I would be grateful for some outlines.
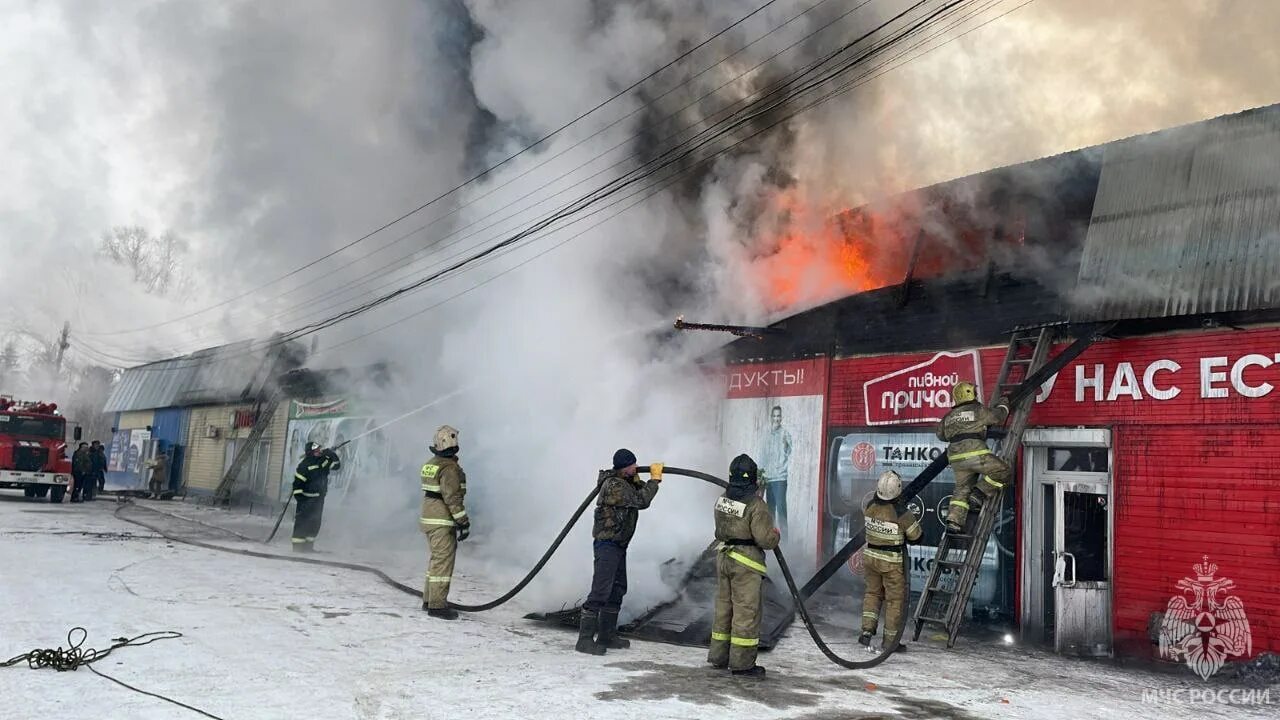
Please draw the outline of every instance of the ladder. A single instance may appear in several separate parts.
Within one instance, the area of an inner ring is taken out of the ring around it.
[[[932,568],[918,605],[913,639],[918,640],[925,623],[933,623],[947,628],[949,648],[954,646],[974,584],[979,573],[990,535],[1001,512],[1004,490],[1000,489],[984,501],[980,513],[969,513],[964,533],[946,533],[939,544]],[[991,397],[991,405],[1000,397],[1010,393],[1046,363],[1055,335],[1055,327],[1014,330]],[[994,453],[1012,467],[1033,406],[1035,393],[1027,393],[1020,401],[1015,402],[1006,421],[1007,431]],[[981,492],[975,489],[970,497]]]
[[[215,492],[214,497],[216,503],[226,503],[230,501],[231,492],[240,472],[253,456],[258,443],[271,424],[277,409],[285,395],[279,388],[271,390],[265,401],[260,404],[255,423],[248,437],[237,452]]]

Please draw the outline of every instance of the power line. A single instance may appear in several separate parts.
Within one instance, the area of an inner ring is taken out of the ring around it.
[[[458,206],[356,260],[369,258],[414,236],[465,208],[490,196],[532,172],[548,165],[555,160],[609,130],[648,107],[652,107],[672,93],[714,68],[724,63],[822,5],[831,0],[819,0],[784,22],[669,89],[662,94],[552,156],[518,174],[480,196]],[[841,15],[714,89],[666,116],[657,123],[660,127],[695,105],[758,69],[766,63],[833,25],[867,4],[870,0],[863,1]],[[586,167],[639,137],[641,133],[633,133],[622,141],[584,163],[562,173],[545,184],[528,192],[505,205],[438,239],[434,245],[475,226]],[[364,274],[338,287],[309,298],[305,302],[284,310],[285,315],[303,308],[305,304],[340,295],[387,269],[401,265],[405,261],[418,256],[432,248],[428,247],[411,252]],[[540,201],[536,202],[485,227],[481,231],[491,229],[501,222],[511,219],[541,205],[630,160],[641,156],[638,152]],[[278,300],[308,287],[301,285],[270,298],[266,302]],[[430,256],[413,261],[414,266]],[[479,231],[460,238],[474,237]],[[202,326],[208,328],[223,321]],[[676,136],[678,132],[662,140]],[[90,337],[101,334],[89,333]],[[457,243],[447,243],[445,247]],[[105,333],[111,335],[120,333]]]
[[[933,23],[963,4],[964,0],[955,0],[916,24],[885,43],[868,51],[853,61],[815,80],[808,82],[797,91],[790,93],[792,97],[817,87],[843,72],[893,44],[900,42]],[[328,327],[389,301],[395,297],[412,291],[435,279],[442,277],[456,268],[449,268],[435,276],[398,290],[373,302],[333,317],[326,321],[299,328],[285,334],[284,341],[297,338]],[[693,166],[685,169],[676,175],[682,175],[689,172],[692,168],[705,163],[730,149],[767,131],[796,115],[830,99],[836,93],[832,92],[790,113],[783,116],[747,137],[700,160]],[[632,184],[690,155],[693,151],[715,140],[714,136],[711,140],[705,141],[678,156],[663,163],[658,167],[634,178],[622,182],[612,189],[601,189],[599,196],[594,198],[588,196],[585,203],[575,208],[570,212],[578,212],[591,204],[617,192],[628,185]],[[546,225],[540,227],[530,228],[469,259],[462,264],[482,262],[484,258],[493,254],[546,227]],[[790,98],[785,98],[772,106],[740,118],[719,134],[723,135],[771,111]],[[882,29],[911,11],[908,10],[876,29]],[[833,55],[816,64],[820,66]],[[565,240],[554,247],[558,247],[569,240]],[[919,7],[925,3],[921,2],[914,7]],[[844,47],[851,47],[853,42]],[[862,37],[869,37],[870,33]],[[579,237],[581,233],[572,237]]]
[[[488,167],[456,186],[343,246],[283,275],[238,295],[228,298],[213,305],[170,320],[146,326],[124,330],[95,334],[95,336],[117,335],[138,332],[175,323],[224,306],[237,300],[243,299],[263,289],[312,267],[362,242],[459,191],[528,152],[609,104],[628,94],[650,79],[677,64],[747,20],[775,4],[779,0],[768,0],[750,12],[607,99],[500,161]]]
[[[722,107],[708,116],[675,131],[658,141],[659,145],[674,138],[679,138],[683,132],[705,124],[710,119],[721,115],[726,111],[735,111],[741,107],[747,107],[756,98],[765,98],[781,89],[785,88],[787,84],[794,81],[824,64],[834,57],[846,51],[855,44],[865,39],[877,31],[873,31],[853,41],[845,44],[839,49],[812,63],[795,71],[788,77],[778,81],[767,87]],[[870,0],[863,0],[849,10],[770,56],[725,82],[679,109],[663,118],[659,123],[659,127],[676,118],[687,109],[714,95],[725,88],[731,86],[737,81],[765,65],[770,61],[787,52],[814,36],[832,26],[868,4]],[[550,197],[509,215],[477,231],[459,238],[461,240],[475,236],[542,204],[557,196],[584,184],[590,180],[624,164],[629,160],[642,158],[643,154],[637,151],[629,156],[554,194]],[[602,153],[586,163],[562,174],[550,182],[554,183],[596,160],[625,145],[629,140],[640,136],[635,134]],[[550,217],[554,216],[573,204],[562,205],[560,209],[539,216],[534,222],[539,223]],[[917,8],[925,4],[928,0],[922,0],[889,22],[890,23]],[[344,288],[338,288],[328,293],[322,293],[319,298],[331,297],[338,294],[342,294]],[[462,230],[472,227],[484,219],[483,217],[458,231],[448,234],[445,238],[452,237]],[[399,260],[384,266],[378,270],[385,269],[390,266],[399,264]],[[519,201],[539,191],[535,190],[516,200]],[[704,130],[702,134],[715,129],[715,123]],[[681,143],[677,143],[667,150],[677,149]],[[416,252],[399,259],[404,260],[416,254]],[[467,249],[473,249],[484,243],[478,243]],[[311,312],[309,316],[315,317],[318,312]],[[784,26],[794,20],[796,16],[782,25]],[[458,257],[463,253],[455,253],[452,258]],[[722,122],[730,116],[725,116],[718,122]],[[391,283],[385,283],[380,287],[387,287]],[[456,242],[446,244],[444,247],[456,244]],[[639,169],[644,167],[646,163],[642,163]],[[422,258],[419,262],[429,259]],[[485,217],[491,217],[495,212]],[[285,314],[290,314],[286,309]]]

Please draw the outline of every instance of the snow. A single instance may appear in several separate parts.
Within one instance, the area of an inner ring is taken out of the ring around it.
[[[531,609],[520,597],[503,608],[450,623],[428,618],[417,600],[358,572],[239,556],[174,543],[112,516],[118,505],[109,500],[56,507],[0,492],[0,656],[7,657],[38,647],[65,646],[67,630],[78,624],[88,629],[90,646],[104,647],[113,637],[172,629],[185,637],[118,651],[95,667],[127,683],[181,700],[231,720],[282,718],[612,718],[791,718],[809,720],[880,717],[995,718],[1107,718],[1276,717],[1276,707],[1143,703],[1143,690],[1222,688],[1185,672],[1156,672],[1119,667],[1112,663],[1066,659],[1034,649],[960,642],[954,651],[922,642],[871,671],[854,673],[829,665],[796,625],[777,650],[761,655],[770,677],[762,683],[732,680],[704,665],[704,650],[640,642],[599,659],[573,652],[574,635],[521,619]],[[194,713],[126,690],[86,671],[59,673],[17,667],[0,669],[0,716],[7,718],[195,718]],[[176,503],[138,503],[207,523],[203,525],[130,507],[126,513],[175,533],[228,547],[264,549],[215,527],[224,526],[249,537],[265,537],[272,520]],[[425,542],[382,557],[384,571],[416,587],[425,564]],[[468,555],[464,550],[455,579],[455,600],[485,601],[507,589],[467,575]],[[832,644],[843,655],[858,652],[850,636]],[[287,541],[278,541],[269,551],[287,553]],[[1280,687],[1269,698],[1280,705]]]

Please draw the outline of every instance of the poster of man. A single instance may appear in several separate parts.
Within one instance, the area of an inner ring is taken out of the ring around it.
[[[787,501],[788,471],[792,450],[792,438],[787,429],[783,427],[783,412],[781,406],[774,404],[770,410],[770,420],[767,431],[760,443],[760,474],[765,493],[766,502],[773,514],[776,525],[785,539],[788,534],[788,512]]]

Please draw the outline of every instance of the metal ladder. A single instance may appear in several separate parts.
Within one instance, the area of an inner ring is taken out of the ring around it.
[[[275,414],[285,395],[280,389],[274,389],[264,402],[260,404],[257,417],[248,437],[237,453],[215,491],[214,498],[217,503],[229,502],[232,490],[240,472],[253,456],[258,443],[271,424]]]
[[[918,605],[915,620],[914,640],[918,640],[925,622],[941,625],[948,631],[947,647],[953,647],[996,520],[1002,511],[1003,489],[999,490],[984,501],[975,521],[973,512],[967,517],[965,533],[945,533],[939,545],[933,566]],[[991,398],[992,405],[1003,395],[1007,395],[1046,363],[1055,335],[1055,328],[1043,327],[1034,329],[1014,331]],[[1012,467],[1034,402],[1034,393],[1028,393],[1021,401],[1015,403],[1006,422],[1007,431],[994,453]]]

